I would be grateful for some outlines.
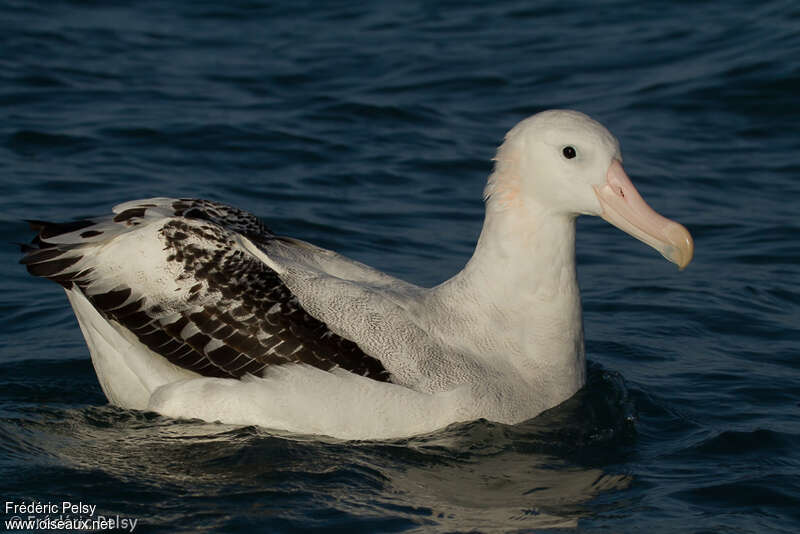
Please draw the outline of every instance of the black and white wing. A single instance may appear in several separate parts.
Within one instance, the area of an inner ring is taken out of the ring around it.
[[[253,215],[233,207],[205,200],[155,198],[124,203],[114,208],[114,216],[58,224],[34,221],[30,225],[39,232],[30,246],[25,245],[23,262],[31,274],[51,279],[69,290],[79,289],[103,317],[130,331],[139,341],[174,364],[204,376],[237,378],[247,373],[259,376],[267,366],[291,363],[305,363],[324,370],[339,367],[376,380],[390,381],[390,375],[379,360],[367,354],[355,343],[332,332],[327,325],[309,314],[274,270],[247,250],[246,241],[266,249],[272,241],[285,239],[274,235]]]

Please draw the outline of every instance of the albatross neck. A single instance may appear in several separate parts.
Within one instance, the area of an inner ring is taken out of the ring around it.
[[[516,295],[548,300],[555,298],[560,294],[570,293],[576,283],[575,262],[575,217],[548,213],[543,210],[528,210],[523,217],[514,212],[523,208],[496,210],[488,208],[482,231],[472,257],[460,274],[478,287],[488,291],[486,299],[494,295],[503,298],[503,302],[508,302],[506,292]]]
[[[484,225],[473,255],[462,271],[448,281],[433,289],[434,298],[462,323],[457,329],[464,341],[479,349],[484,357],[509,362],[527,383],[553,390],[563,400],[582,386],[585,379],[585,363],[581,309],[575,266],[575,217],[549,211],[538,206],[514,206],[499,208],[488,201]]]
[[[522,312],[530,301],[553,305],[566,298],[571,302],[578,294],[575,265],[575,217],[567,215],[549,212],[536,206],[528,208],[519,206],[497,209],[489,201],[483,227],[472,257],[461,272],[440,287],[445,292],[452,286],[459,291],[466,291],[483,303],[504,308],[522,306],[517,311]],[[525,316],[535,310],[528,310]]]

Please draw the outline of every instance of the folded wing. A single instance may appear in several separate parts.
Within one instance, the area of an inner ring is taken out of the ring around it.
[[[307,312],[289,288],[266,262],[252,254],[252,244],[265,251],[273,241],[285,239],[275,236],[251,214],[226,205],[203,200],[156,198],[125,203],[115,207],[113,216],[59,224],[34,221],[30,223],[38,233],[22,261],[32,274],[50,279],[69,289],[77,287],[106,319],[131,332],[143,344],[176,365],[205,376],[237,378],[245,374],[260,375],[267,366],[302,362],[327,371],[337,367],[377,380],[390,381],[390,375],[379,360],[365,353],[357,344],[337,334]]]

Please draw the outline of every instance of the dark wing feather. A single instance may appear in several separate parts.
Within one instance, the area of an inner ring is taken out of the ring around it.
[[[211,201],[188,199],[152,199],[120,205],[112,219],[81,221],[60,225],[36,221],[37,236],[21,261],[33,275],[49,278],[68,288],[76,285],[102,315],[128,329],[146,346],[175,364],[205,376],[239,377],[247,373],[258,375],[269,365],[304,363],[326,370],[337,366],[377,380],[388,381],[390,376],[380,361],[366,354],[354,343],[331,332],[325,324],[308,314],[275,272],[240,246],[237,234],[262,244],[276,238],[253,214]],[[174,295],[146,295],[135,282],[136,264],[109,265],[97,264],[97,245],[125,247],[124,239],[134,239],[133,233],[150,224],[158,225],[157,235],[164,255],[164,272],[176,273]]]

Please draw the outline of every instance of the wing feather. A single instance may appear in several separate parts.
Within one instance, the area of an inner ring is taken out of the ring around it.
[[[21,261],[33,275],[48,278],[68,288],[77,286],[104,317],[133,333],[139,341],[174,364],[207,377],[240,377],[246,374],[260,375],[267,366],[302,362],[326,370],[339,367],[376,380],[388,381],[391,377],[379,360],[365,353],[357,344],[334,333],[325,324],[308,313],[272,268],[241,245],[244,240],[262,244],[279,239],[252,214],[226,205],[205,200],[153,198],[116,205],[110,217],[58,224],[36,221],[31,224],[39,233]]]

